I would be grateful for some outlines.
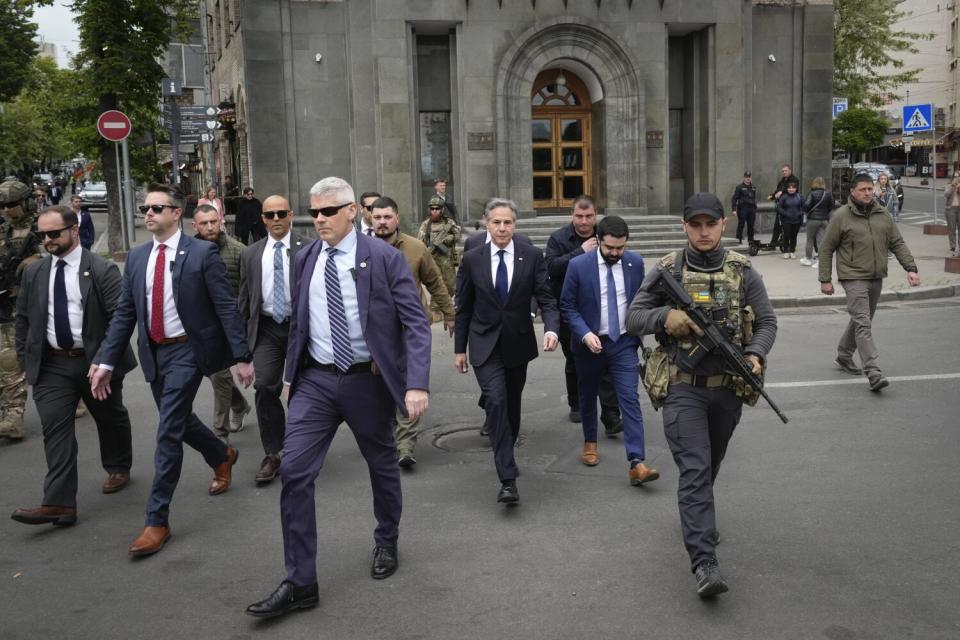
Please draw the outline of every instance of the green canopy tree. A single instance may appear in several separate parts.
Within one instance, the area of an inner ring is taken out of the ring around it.
[[[17,96],[29,76],[31,63],[37,51],[35,41],[37,26],[31,22],[33,10],[29,3],[18,0],[0,0],[0,103],[8,102]]]
[[[839,114],[833,122],[833,144],[835,149],[846,152],[854,156],[862,153],[869,149],[883,144],[885,134],[889,125],[887,121],[875,111],[865,108],[851,108]]]
[[[896,90],[903,85],[915,81],[920,69],[906,69],[903,58],[908,54],[917,54],[916,41],[933,39],[933,34],[894,30],[893,24],[912,13],[900,9],[900,0],[834,0],[834,23],[833,30],[834,56],[833,95],[847,98],[851,107],[864,106],[881,106],[891,97],[899,100]]]

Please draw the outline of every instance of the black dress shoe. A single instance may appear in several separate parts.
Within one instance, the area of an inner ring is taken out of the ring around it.
[[[482,437],[489,437],[489,425],[486,423],[484,423],[480,430],[479,435]]]
[[[515,481],[509,480],[511,481],[504,481],[498,494],[497,499],[497,503],[515,504],[519,502],[519,493]]]
[[[699,597],[704,598],[711,597],[728,591],[729,589],[725,581],[720,573],[716,559],[709,559],[696,567],[695,572],[695,578],[697,582],[697,592]]]
[[[605,436],[610,437],[614,437],[618,434],[623,432],[623,420],[619,416],[609,421],[604,421]]]
[[[318,605],[318,583],[300,587],[296,586],[285,580],[269,597],[251,605],[246,609],[246,613],[254,617],[267,618],[280,616],[294,610],[312,608]]]
[[[376,545],[374,551],[374,556],[371,571],[371,577],[375,579],[384,579],[392,575],[398,569],[398,554],[396,546]]]

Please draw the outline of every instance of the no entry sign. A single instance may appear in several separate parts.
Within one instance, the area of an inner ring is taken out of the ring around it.
[[[97,124],[97,129],[101,136],[110,141],[119,142],[127,138],[131,132],[132,128],[130,120],[124,113],[114,110],[110,110],[103,113],[98,117]]]

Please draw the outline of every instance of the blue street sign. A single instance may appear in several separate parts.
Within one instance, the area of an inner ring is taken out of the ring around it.
[[[843,98],[833,97],[833,109],[832,114],[834,119],[841,113],[848,109],[848,98]]]
[[[903,126],[902,130],[904,133],[911,132],[933,130],[933,104],[904,105],[902,115]]]

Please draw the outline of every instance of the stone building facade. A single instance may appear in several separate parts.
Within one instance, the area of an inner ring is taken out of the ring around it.
[[[678,213],[686,196],[698,190],[714,190],[726,200],[745,170],[751,170],[761,190],[772,189],[781,164],[790,162],[800,176],[830,175],[831,147],[832,1],[812,0],[207,0],[214,93],[236,104],[235,139],[221,141],[244,168],[242,185],[252,184],[259,194],[284,193],[299,211],[308,206],[308,190],[318,178],[333,174],[349,180],[359,191],[376,190],[396,198],[405,214],[423,211],[435,177],[445,177],[462,216],[477,219],[487,198],[497,194],[515,199],[524,215],[565,209],[578,193],[591,193],[607,213]]]

